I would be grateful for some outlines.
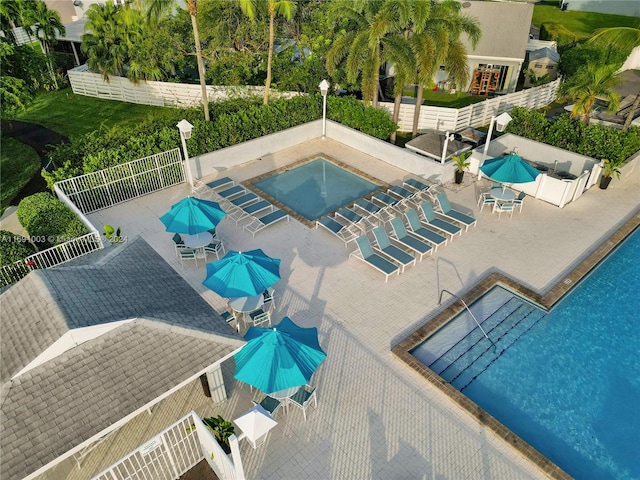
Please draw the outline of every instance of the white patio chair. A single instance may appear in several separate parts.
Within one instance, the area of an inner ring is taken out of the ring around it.
[[[511,218],[515,209],[515,205],[512,200],[507,202],[495,201],[492,212],[498,212],[500,220],[501,213],[509,213]]]
[[[478,202],[478,206],[480,206],[480,211],[482,211],[485,205],[490,205],[492,208],[495,203],[496,203],[496,199],[488,192],[483,192],[480,196]]]
[[[520,213],[522,212],[522,208],[524,201],[525,197],[526,199],[526,195],[524,192],[520,192],[520,193],[516,199],[514,200],[513,201],[514,204],[519,207],[519,211]]]
[[[184,260],[194,260],[197,268],[198,264],[197,255],[196,249],[189,248],[182,245],[176,245],[176,250],[177,254],[181,261],[182,266],[184,269]]]
[[[299,408],[303,411],[303,415],[306,422],[306,409],[313,399],[314,403],[314,407],[317,408],[316,388],[308,387],[303,386],[294,394],[289,398],[289,403]]]
[[[216,240],[204,247],[205,254],[209,254],[210,253],[215,254],[217,259],[219,260],[220,258],[220,254],[224,255],[225,251],[224,246],[221,240]]]

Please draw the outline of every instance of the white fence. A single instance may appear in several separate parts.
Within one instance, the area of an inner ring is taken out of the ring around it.
[[[198,106],[201,102],[202,94],[201,85],[153,81],[134,83],[127,78],[112,76],[106,81],[98,74],[90,72],[86,64],[67,71],[73,93],[81,95],[138,104],[158,106],[185,107]],[[262,96],[264,92],[264,86],[244,86],[240,87],[207,85],[207,96],[210,101],[217,101],[233,97]],[[295,92],[280,92],[273,90],[269,93],[274,98],[290,98],[299,94]]]
[[[25,28],[21,27],[17,27],[12,29],[11,28],[12,33],[17,45],[21,45],[33,43],[33,42],[37,41],[37,37],[34,36],[30,37]],[[4,32],[0,32],[3,37],[5,36]]]
[[[195,412],[192,412],[107,469],[96,476],[91,480],[173,480],[178,478],[204,459],[205,459],[220,480],[236,480],[240,476],[236,476],[234,464],[224,452],[215,439]]]
[[[124,202],[134,198],[184,182],[186,177],[180,151],[178,148],[88,174],[64,180],[56,183],[56,190],[63,192],[66,197],[77,206],[80,211],[86,214]]]
[[[519,106],[534,109],[540,108],[549,104],[555,99],[560,82],[560,78],[544,85],[501,96],[497,96],[479,103],[473,104],[460,109],[421,105],[418,130],[456,131],[469,126],[476,127],[489,124],[492,116],[511,111],[514,106]],[[398,123],[400,131],[410,132],[413,128],[413,120],[415,105],[411,104],[401,104]],[[382,102],[380,106],[385,108],[393,114],[394,103]]]
[[[3,266],[0,270],[0,288],[20,280],[32,270],[50,268],[70,261],[78,257],[85,255],[103,248],[101,237],[97,232],[94,231],[85,235],[68,241],[26,257],[23,261],[19,261],[12,264]]]

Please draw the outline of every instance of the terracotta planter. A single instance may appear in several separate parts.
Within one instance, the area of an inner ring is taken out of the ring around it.
[[[612,179],[612,177],[610,176],[608,177],[602,176],[600,180],[599,188],[602,189],[607,189]]]
[[[464,172],[465,171],[455,171],[455,182],[456,184],[460,184],[463,182]]]

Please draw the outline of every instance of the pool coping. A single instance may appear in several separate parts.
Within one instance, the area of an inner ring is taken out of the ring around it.
[[[253,183],[283,172],[287,171],[309,162],[322,158],[351,173],[361,177],[380,187],[366,195],[360,197],[339,208],[343,208],[362,198],[370,199],[375,194],[380,191],[385,191],[391,186],[385,182],[343,162],[329,155],[319,152],[296,161],[287,165],[254,177],[241,182],[241,185],[258,195],[262,197],[276,207],[286,212],[292,218],[310,228],[314,228],[316,224],[317,219],[309,220],[289,207],[268,194],[262,190],[254,186]],[[329,215],[335,211],[332,211],[317,218],[320,218]]]
[[[391,349],[394,355],[439,389],[481,424],[491,430],[539,468],[550,478],[564,480],[573,478],[558,466],[492,416],[428,367],[422,363],[410,353],[415,348],[465,309],[461,302],[455,301],[446,308]],[[492,272],[478,282],[469,290],[459,297],[467,304],[472,303],[496,286],[501,286],[510,290],[548,311],[569,292],[618,246],[640,226],[640,211],[636,211],[628,220],[590,254],[564,278],[553,286],[545,295],[534,291],[501,273]]]

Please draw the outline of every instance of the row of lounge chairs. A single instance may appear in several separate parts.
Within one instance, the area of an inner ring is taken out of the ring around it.
[[[322,217],[316,223],[316,227],[322,226],[343,241],[346,247],[353,240],[358,248],[350,255],[366,262],[384,274],[387,282],[390,275],[403,272],[408,265],[415,265],[416,259],[421,260],[427,254],[437,250],[439,246],[446,244],[471,226],[477,224],[477,220],[472,216],[451,208],[445,193],[436,191],[422,183],[412,191],[400,186],[391,186],[386,193],[380,192],[374,195],[371,200],[361,199],[354,203],[353,208],[344,208],[336,212],[335,217]],[[386,225],[390,226],[391,232],[387,234]]]
[[[237,226],[241,221],[250,220],[243,228],[254,236],[261,230],[280,221],[285,219],[289,222],[289,215],[254,193],[247,190],[241,185],[237,185],[230,177],[223,177],[207,183],[197,182],[194,188],[194,192],[219,203],[226,213],[228,218],[234,221]]]

